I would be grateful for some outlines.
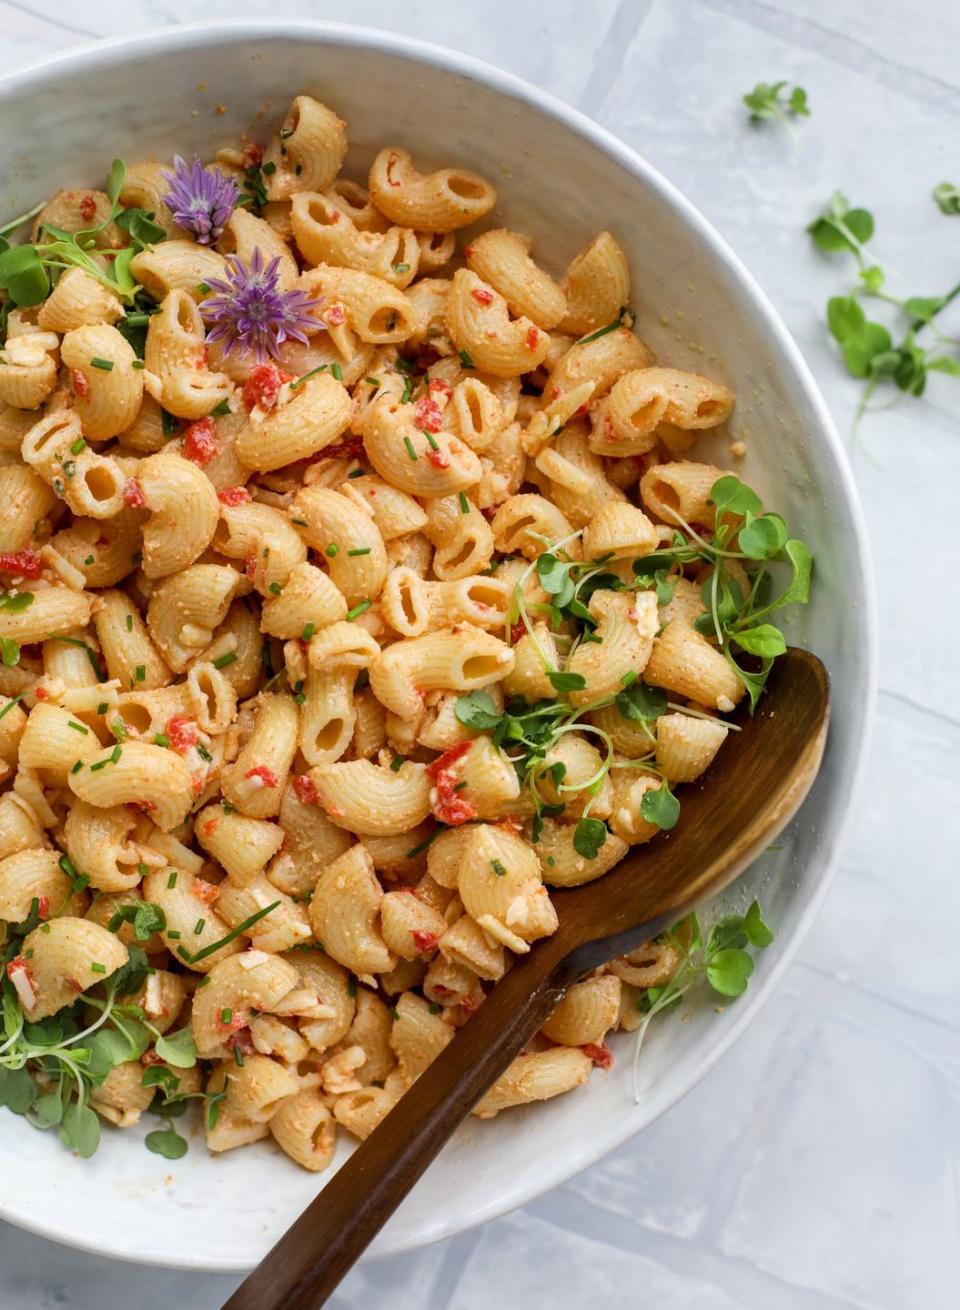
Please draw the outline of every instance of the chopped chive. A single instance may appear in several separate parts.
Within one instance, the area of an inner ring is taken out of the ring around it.
[[[169,747],[170,743],[169,737],[163,733],[157,733],[154,737],[154,743],[159,746],[164,747]]]
[[[232,1008],[226,1007],[220,1011],[220,1023],[226,1025],[232,1021],[233,1016],[233,1012]]]
[[[399,755],[395,755],[390,764],[391,771],[398,772],[406,761],[406,757]]]
[[[495,859],[491,861],[492,869],[495,875],[502,877],[506,875],[506,870],[500,859]]]
[[[178,875],[177,871],[175,869],[169,876],[167,882],[167,888],[172,889],[176,886]]]
[[[404,442],[409,458],[415,462],[418,460],[418,456],[415,450],[411,439],[408,435],[404,437]]]
[[[468,786],[468,781],[465,779],[457,783],[452,789],[455,793],[463,790]]]
[[[470,508],[470,504],[465,492],[461,490],[458,494],[458,499],[461,513],[465,515],[469,513]]]
[[[77,760],[74,764],[70,770],[71,774],[75,774],[81,770],[83,766],[83,761]]]
[[[144,681],[146,676],[145,665],[137,665],[135,671],[135,681]]]
[[[67,725],[72,729],[86,735],[89,733],[89,729],[85,726],[75,721],[69,720]]]
[[[236,661],[238,655],[234,652],[228,652],[216,658],[213,662],[214,667],[219,670],[224,668]]]
[[[339,547],[336,543],[332,542],[325,548],[325,554],[331,558],[335,557],[339,552]]]
[[[193,930],[195,935],[199,935],[202,933],[205,923],[205,918],[200,918],[195,925]]]
[[[202,760],[207,763],[211,763],[213,759],[212,755],[202,743],[197,743],[195,749]]]
[[[432,1016],[440,1013],[441,1007],[437,1002],[431,1002],[429,1006],[429,1012]]]
[[[278,582],[274,581],[268,585],[268,590],[274,595],[281,595],[283,588]]]
[[[330,371],[332,375],[337,381],[342,382],[343,378],[342,368],[339,362],[333,362],[330,367]]]
[[[281,902],[277,901],[259,910],[238,925],[222,938],[209,946],[205,947],[190,958],[190,963],[195,963],[227,945],[241,935],[261,919],[279,906]]]
[[[162,431],[165,436],[170,436],[176,434],[179,430],[179,421],[176,417],[165,410],[162,410]]]
[[[126,630],[131,633],[133,629],[133,617],[131,614],[127,614],[125,618],[126,626]]]
[[[139,371],[145,369],[146,366],[144,361],[140,359],[135,359],[132,363],[132,369]]]
[[[10,711],[17,703],[23,699],[25,693],[19,693],[8,701],[6,705],[0,710],[0,719]]]
[[[229,415],[231,411],[228,399],[223,399],[211,412],[211,416],[217,417]]]
[[[348,994],[351,996],[356,996],[357,990],[357,979],[351,975],[348,980]]]
[[[91,366],[108,372],[113,370],[114,366],[114,362],[98,357],[93,357],[90,361]]]
[[[345,617],[347,621],[352,621],[371,608],[373,603],[369,598],[360,602],[354,607],[348,611]]]
[[[128,734],[125,722],[121,718],[117,718],[112,723],[108,725],[108,729],[115,738],[121,742],[127,739]]]
[[[210,294],[211,288],[206,282],[200,282],[197,287],[197,291],[202,295]]]
[[[99,974],[106,974],[106,967],[104,964],[97,962],[92,962],[90,966],[92,972]]]
[[[349,471],[347,475],[348,479],[355,479],[364,476],[364,469],[360,466]]]
[[[443,829],[438,827],[435,831],[431,833],[428,837],[405,853],[405,858],[413,858],[422,853],[440,834]]]
[[[113,749],[109,758],[108,762],[116,764],[121,759],[122,749],[119,742]]]
[[[295,517],[291,518],[291,522],[299,526],[308,526],[308,522],[304,519]]]
[[[462,364],[464,368],[474,368],[475,366],[473,361],[469,354],[466,350],[460,350],[458,353]]]
[[[306,381],[310,378],[320,373],[327,371],[329,366],[326,364],[322,364],[302,375],[294,381],[290,383],[290,389],[293,390],[297,389]]]
[[[98,771],[104,768],[110,761],[108,759],[99,761],[97,763],[91,764],[90,768],[92,772]]]
[[[100,702],[97,707],[97,714],[102,715],[106,713],[108,709],[108,704],[105,702]]]
[[[138,862],[138,872],[142,878],[147,876],[149,872],[149,868],[146,863],[142,862]]]
[[[180,940],[182,935],[179,930],[168,930],[167,937],[172,940]]]
[[[264,175],[271,176],[276,172],[276,164],[271,161],[267,161],[262,166],[261,170]]]
[[[359,548],[348,550],[347,553],[348,557],[354,557],[365,556],[371,552],[371,548]]]
[[[410,267],[409,263],[399,263],[392,266],[395,272],[401,275],[409,271]]]
[[[234,1046],[233,1050],[236,1067],[244,1067],[244,1059],[243,1054],[239,1046]]]
[[[316,632],[316,625],[312,622],[305,623],[301,633],[301,640],[305,641],[309,641]]]
[[[86,441],[82,437],[77,439],[71,444],[70,449],[72,454],[77,455],[83,451],[86,447]]]
[[[84,565],[87,566],[92,565],[95,561],[94,556],[91,554],[86,557],[84,561]]]
[[[611,332],[619,327],[623,326],[623,317],[628,311],[628,306],[621,306],[615,319],[601,328],[586,336],[578,340],[575,344],[585,344],[595,340]]]
[[[182,946],[178,946],[176,953],[185,961],[189,961],[191,957],[189,952]]]
[[[622,675],[621,680],[621,684],[623,687],[627,687],[637,680],[638,676],[637,671],[631,670]]]
[[[377,378],[372,376],[368,376],[363,380],[367,383],[376,387],[380,387],[380,380]]]
[[[439,446],[433,434],[427,430],[423,430],[423,434],[431,448],[436,451],[439,450]]]

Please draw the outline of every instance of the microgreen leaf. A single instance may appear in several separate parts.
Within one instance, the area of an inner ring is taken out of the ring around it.
[[[608,832],[605,824],[599,820],[587,817],[579,819],[574,832],[573,844],[576,851],[586,859],[594,859],[607,839]]]
[[[66,1146],[74,1150],[84,1159],[90,1158],[95,1152],[100,1142],[100,1124],[97,1114],[87,1106],[73,1101],[64,1111],[60,1124],[59,1135]]]
[[[741,516],[751,513],[755,514],[761,511],[762,503],[755,492],[744,484],[735,475],[725,475],[712,485],[710,498],[714,505],[718,519],[724,514],[729,513]]]
[[[827,321],[831,333],[839,345],[848,371],[855,377],[865,378],[870,375],[872,363],[875,357],[891,349],[891,335],[883,325],[868,321],[861,305],[853,296],[831,297],[827,307]]]
[[[665,779],[658,788],[649,790],[643,794],[640,808],[641,816],[649,822],[656,824],[661,830],[671,830],[678,820],[680,812],[680,803],[670,789]]]
[[[640,721],[647,722],[655,720],[665,713],[667,708],[667,696],[661,689],[652,687],[640,681],[636,681],[616,695],[615,705],[623,718],[636,722]]]
[[[874,233],[874,219],[870,212],[861,208],[850,208],[846,196],[836,191],[831,198],[828,209],[810,224],[807,230],[818,247],[826,252],[848,251],[856,255],[859,260],[862,256],[862,247]]]
[[[582,674],[559,671],[547,671],[547,678],[556,691],[563,692],[582,690],[586,689],[586,680]]]
[[[772,624],[766,623],[744,630],[738,630],[735,635],[735,639],[742,649],[748,653],[764,658],[773,658],[786,652],[786,643],[780,630]]]
[[[454,709],[455,717],[465,726],[480,730],[495,728],[502,717],[488,693],[481,691],[474,691],[457,699]]]
[[[789,115],[797,117],[810,115],[805,88],[795,85],[787,96],[786,91],[788,84],[784,79],[773,83],[758,82],[752,91],[742,97],[743,104],[750,110],[751,120],[755,122],[779,118],[784,119]]]
[[[14,1113],[24,1115],[34,1104],[38,1095],[37,1084],[25,1068],[11,1069],[0,1066],[0,1106],[5,1106]]]
[[[944,215],[960,215],[960,188],[950,182],[945,182],[938,185],[931,194]]]
[[[759,560],[774,558],[785,545],[788,538],[787,525],[778,514],[769,513],[754,517],[750,516],[738,535],[739,550],[750,559]]]
[[[758,900],[754,899],[749,908],[744,918],[744,927],[750,942],[755,947],[764,948],[774,941],[774,934],[764,920],[761,907]]]
[[[153,1153],[160,1155],[167,1159],[175,1160],[183,1157],[188,1152],[188,1142],[172,1128],[160,1130],[154,1130],[147,1134],[144,1140],[145,1147]]]
[[[728,949],[717,952],[712,958],[706,969],[706,976],[712,988],[723,996],[738,997],[746,991],[749,979],[754,969],[754,961],[748,953],[741,949]]]
[[[155,1049],[158,1056],[167,1063],[177,1068],[191,1068],[196,1064],[197,1056],[196,1045],[191,1030],[187,1028],[182,1028],[171,1035],[158,1037],[155,1044]]]

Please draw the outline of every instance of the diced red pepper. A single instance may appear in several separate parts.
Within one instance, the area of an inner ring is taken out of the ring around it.
[[[202,829],[203,834],[209,837],[216,831],[220,821],[218,817],[213,817],[204,822]]]
[[[70,378],[71,388],[75,396],[79,398],[86,398],[89,394],[90,388],[88,379],[80,369],[76,368],[71,368],[70,373]]]
[[[472,746],[471,741],[464,741],[452,747],[427,766],[427,773],[435,782],[437,796],[433,804],[433,813],[438,820],[449,826],[456,826],[476,818],[477,812],[476,806],[456,790],[457,780],[452,768]]]
[[[438,403],[431,394],[427,394],[419,398],[415,403],[413,413],[415,426],[420,430],[435,433],[440,432],[442,425],[442,412]]]
[[[171,748],[181,754],[185,754],[189,749],[196,745],[198,738],[198,729],[196,723],[185,714],[179,714],[171,717],[166,726],[166,734],[169,739]]]
[[[343,305],[339,302],[332,302],[323,312],[323,317],[328,327],[334,327],[343,325],[346,320],[346,313]]]
[[[533,350],[537,349],[539,342],[539,331],[537,327],[531,326],[526,333],[525,342],[528,349]]]
[[[449,468],[451,463],[449,454],[445,451],[441,449],[435,450],[431,448],[427,452],[426,456],[429,463],[435,468],[439,470],[444,470]]]
[[[45,701],[49,699],[50,693],[44,686],[37,686],[34,690],[34,694],[37,701]]]
[[[285,372],[272,363],[255,365],[243,386],[242,397],[245,406],[249,411],[258,406],[263,409],[270,409],[274,407],[282,385],[291,379],[291,375]]]
[[[340,441],[329,445],[316,452],[311,457],[311,463],[322,459],[343,458],[353,459],[358,458],[364,453],[363,439],[358,436],[351,436]]]
[[[217,494],[221,503],[229,507],[235,507],[251,501],[252,497],[250,493],[245,487],[238,485],[220,489]]]
[[[79,206],[81,216],[85,221],[89,222],[95,217],[97,208],[95,196],[88,193],[82,197]]]
[[[244,161],[246,167],[259,167],[263,159],[263,147],[256,143],[250,142],[245,145],[242,152]]]
[[[426,766],[426,772],[432,779],[437,780],[442,773],[451,769],[471,748],[472,741],[463,741],[451,747]]]
[[[606,1070],[612,1068],[614,1061],[614,1057],[607,1044],[602,1042],[598,1044],[594,1043],[583,1044],[582,1049],[595,1065]]]
[[[244,779],[259,778],[265,787],[274,788],[278,786],[278,779],[275,773],[267,766],[263,764],[259,764],[253,766],[246,771],[244,775]]]
[[[184,436],[183,453],[185,457],[200,466],[208,464],[218,454],[218,445],[216,437],[216,426],[213,418],[208,416],[190,424]]]
[[[36,580],[41,575],[43,564],[39,554],[31,550],[23,550],[14,552],[0,552],[0,572]]]
[[[46,919],[49,913],[49,897],[42,895],[38,897],[38,903],[37,914],[40,919]]]
[[[316,804],[320,798],[316,785],[307,774],[294,776],[292,781],[294,790],[298,800],[303,804]]]
[[[429,381],[428,391],[439,393],[449,397],[452,395],[452,388],[448,382],[440,378],[434,378]]]
[[[236,1031],[226,1038],[224,1044],[231,1051],[238,1049],[245,1055],[253,1054],[254,1049],[252,1036],[248,1027],[244,1026]]]
[[[218,884],[210,883],[202,879],[196,878],[193,885],[193,894],[207,906],[211,906],[218,900],[221,888]]]
[[[468,259],[472,257],[474,250],[472,244],[468,244],[464,249],[463,253],[465,258]]]
[[[510,633],[510,641],[511,645],[516,645],[526,634],[526,628],[522,621],[518,621],[511,624]]]
[[[142,488],[136,479],[131,478],[126,481],[123,488],[122,497],[126,505],[135,508],[145,508],[147,503],[145,495]]]
[[[412,930],[412,937],[416,951],[421,953],[433,950],[436,946],[438,941],[438,937],[436,933],[419,930]]]

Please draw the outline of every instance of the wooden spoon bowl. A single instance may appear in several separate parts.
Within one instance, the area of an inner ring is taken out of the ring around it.
[[[584,973],[642,944],[708,897],[722,891],[778,835],[798,809],[814,780],[824,749],[829,713],[829,683],[824,665],[810,653],[792,647],[777,661],[755,717],[740,714],[740,731],[730,734],[717,761],[696,788],[686,789],[678,828],[639,848],[607,875],[584,886],[550,893],[559,917],[558,931],[518,959],[471,1018],[225,1304],[223,1310],[311,1310],[322,1305],[468,1113],[546,1019],[570,985]]]

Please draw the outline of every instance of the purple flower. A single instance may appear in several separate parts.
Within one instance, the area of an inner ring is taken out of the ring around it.
[[[219,170],[205,167],[196,156],[189,166],[181,156],[174,156],[174,174],[165,172],[163,176],[170,185],[170,192],[162,198],[179,225],[192,233],[200,244],[209,245],[218,239],[231,216],[239,198],[239,191],[235,182]]]
[[[277,285],[277,272],[280,260],[277,255],[265,266],[259,247],[253,250],[249,267],[234,255],[227,256],[228,280],[208,278],[207,285],[221,294],[206,298],[201,305],[201,312],[212,325],[207,334],[207,342],[225,341],[225,357],[236,347],[254,354],[259,364],[267,355],[280,359],[279,345],[289,339],[307,343],[306,331],[321,326],[308,312],[320,303],[299,290],[281,291]]]

